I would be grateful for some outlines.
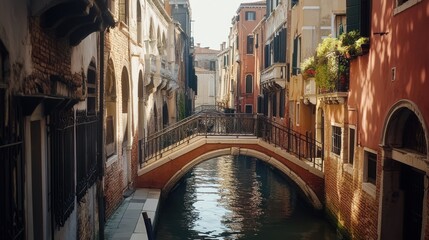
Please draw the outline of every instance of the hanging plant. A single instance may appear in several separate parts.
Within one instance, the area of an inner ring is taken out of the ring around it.
[[[337,79],[339,66],[338,65],[338,50],[339,40],[335,38],[329,37],[323,40],[318,46],[316,50],[316,54],[315,58],[316,68],[315,80],[317,85],[321,88],[327,89],[331,89],[335,86],[334,81]]]
[[[304,60],[301,64],[300,68],[304,79],[315,77],[316,73],[316,64],[314,56],[313,56]]]

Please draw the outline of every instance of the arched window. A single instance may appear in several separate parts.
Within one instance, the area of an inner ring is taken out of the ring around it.
[[[253,93],[253,76],[251,75],[247,75],[245,81],[246,79],[246,93]]]
[[[119,20],[127,25],[128,25],[128,13],[129,9],[128,0],[119,0]]]
[[[122,84],[121,88],[122,96],[121,100],[122,104],[122,115],[121,119],[122,119],[123,140],[123,146],[124,144],[125,146],[128,141],[128,128],[129,128],[128,124],[130,116],[129,112],[130,94],[129,80],[127,68],[125,67],[124,66],[122,71],[121,78],[121,84]]]
[[[88,115],[95,115],[96,113],[97,94],[96,81],[96,67],[94,62],[91,62],[88,68],[87,75],[87,111]]]
[[[105,122],[106,120],[106,136],[105,142],[106,156],[107,154],[106,160],[112,155],[116,154],[116,129],[117,123],[116,110],[117,106],[116,101],[116,83],[114,71],[113,62],[109,59],[105,81],[105,87],[104,91],[105,97],[106,116]]]
[[[137,10],[137,42],[140,43],[142,42],[142,23],[141,8],[140,1],[138,0],[137,3],[136,12]]]

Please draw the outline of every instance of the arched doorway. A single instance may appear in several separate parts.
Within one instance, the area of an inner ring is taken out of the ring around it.
[[[426,223],[426,209],[425,207],[426,191],[428,184],[426,178],[427,164],[426,166],[427,154],[427,148],[426,133],[423,119],[413,104],[405,101],[403,101],[393,108],[385,125],[383,140],[383,159],[381,213],[381,239],[421,239]]]
[[[138,127],[139,147],[138,145],[139,149],[138,155],[139,163],[142,163],[144,136],[145,136],[144,129],[144,93],[143,76],[142,71],[139,71],[138,84]]]
[[[122,159],[123,167],[127,174],[124,174],[123,181],[124,186],[127,186],[131,179],[131,165],[130,161],[131,157],[130,155],[131,149],[128,148],[131,127],[130,120],[131,120],[130,111],[130,95],[129,80],[127,68],[123,66],[121,77],[121,91],[122,95],[121,99],[122,105],[122,112],[121,116],[122,124]]]

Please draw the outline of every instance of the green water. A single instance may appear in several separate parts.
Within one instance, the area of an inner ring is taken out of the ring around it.
[[[314,211],[301,196],[296,187],[279,172],[274,170],[263,162],[252,158],[241,156],[237,157],[227,156],[209,160],[198,165],[190,171],[170,193],[161,208],[156,230],[156,236],[158,240],[189,239],[243,239],[256,240],[297,239],[314,240],[336,239],[335,231],[318,212]]]

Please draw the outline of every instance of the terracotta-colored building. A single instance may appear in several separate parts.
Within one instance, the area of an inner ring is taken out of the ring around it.
[[[428,144],[429,102],[426,95],[429,89],[428,73],[429,69],[429,47],[427,43],[427,31],[429,24],[429,0],[398,1],[394,0],[378,1],[360,1],[348,0],[347,30],[356,29],[370,38],[370,52],[350,61],[350,84],[344,107],[333,109],[328,109],[324,112],[325,140],[334,139],[334,131],[342,141],[335,143],[327,143],[325,147],[330,156],[325,165],[326,205],[329,212],[338,219],[340,224],[346,228],[353,239],[429,239],[428,213],[429,201],[427,192],[428,186]],[[331,158],[332,145],[340,144],[341,153]],[[355,19],[350,13],[355,9],[361,18]],[[331,130],[339,120],[339,131]]]
[[[256,113],[257,97],[259,94],[259,89],[256,89],[254,64],[255,63],[254,56],[255,46],[254,37],[252,33],[253,30],[264,16],[265,12],[265,1],[259,1],[257,2],[240,4],[237,13],[232,22],[233,26],[233,33],[235,37],[235,43],[233,47],[236,54],[232,54],[234,63],[237,67],[237,82],[235,94],[236,101],[235,102],[235,106],[236,112]]]

